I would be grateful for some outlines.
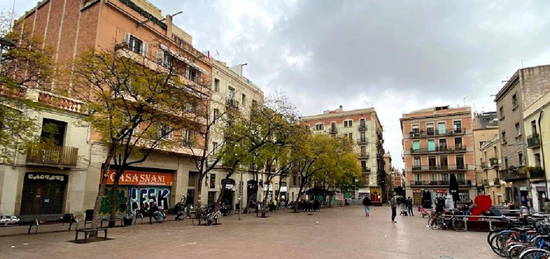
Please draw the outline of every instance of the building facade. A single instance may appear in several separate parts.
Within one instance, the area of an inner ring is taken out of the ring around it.
[[[537,121],[535,111],[544,106],[544,97],[550,90],[550,65],[518,69],[514,74],[499,91],[495,98],[499,123],[499,136],[501,144],[501,175],[505,181],[511,183],[512,201],[516,206],[522,205],[532,207],[536,210],[540,209],[541,200],[548,194],[544,173],[536,165],[535,154],[539,154],[536,148],[537,144],[529,146],[529,137],[536,137],[531,139],[532,144],[536,143],[537,135],[533,135]],[[528,150],[533,153],[532,166],[527,157]]]
[[[474,159],[475,163],[474,168],[476,173],[475,177],[478,190],[479,194],[480,193],[486,192],[486,186],[490,181],[484,178],[485,174],[483,165],[483,153],[481,150],[483,145],[498,136],[498,121],[496,118],[496,112],[486,112],[484,113],[478,113],[474,114],[473,125],[474,151]]]
[[[215,120],[224,114],[229,105],[234,107],[232,108],[237,108],[239,113],[246,118],[249,118],[252,107],[257,104],[263,104],[264,100],[264,95],[262,90],[254,84],[242,74],[242,65],[238,65],[233,67],[229,67],[223,62],[215,60],[213,62],[211,103],[210,107],[211,117]],[[263,200],[257,196],[261,195],[265,192],[258,191],[258,182],[263,179],[254,179],[254,176],[244,169],[231,176],[229,180],[224,180],[227,175],[227,171],[222,169],[215,169],[207,177],[214,180],[214,184],[208,186],[208,192],[203,192],[203,196],[202,200],[208,200],[209,204],[212,204],[213,200],[218,198],[220,188],[222,188],[222,181],[228,181],[222,202],[229,207],[235,208],[238,203],[240,198],[243,204],[243,208],[252,201]],[[209,150],[215,151],[223,146],[223,132],[221,132],[221,127],[224,121],[216,121],[209,140]],[[279,187],[279,181],[275,181],[272,187],[275,190],[280,190],[286,194],[287,185]],[[288,197],[281,197],[285,200]]]
[[[85,51],[94,50],[115,51],[153,70],[163,71],[164,67],[174,64],[184,69],[179,75],[185,85],[203,96],[209,97],[212,73],[212,59],[197,50],[192,46],[192,37],[174,24],[170,15],[163,16],[160,10],[146,0],[101,1],[97,0],[78,1],[62,0],[43,0],[16,22],[15,29],[25,31],[28,35],[43,38],[45,45],[52,49],[53,60],[59,64],[70,61]],[[59,171],[59,161],[53,164],[44,162],[40,156],[41,152],[28,152],[11,170],[4,165],[0,178],[2,185],[0,211],[5,214],[26,215],[58,215],[64,213],[83,214],[85,210],[92,209],[97,195],[100,179],[100,169],[106,157],[106,150],[93,130],[74,126],[75,114],[64,115],[57,114],[42,114],[43,125],[53,125],[66,131],[56,135],[58,149],[62,156],[73,155],[72,150],[78,149],[76,162],[72,159],[70,165]],[[154,201],[163,209],[173,208],[173,204],[197,184],[192,175],[196,169],[192,156],[205,147],[204,141],[191,131],[187,131],[174,133],[173,141],[192,140],[196,144],[193,152],[188,148],[176,148],[169,150],[159,150],[150,155],[147,160],[131,168],[127,168],[120,183],[122,192],[118,194],[128,201],[127,208],[137,209],[144,203]],[[62,85],[53,83],[51,87],[53,92]],[[55,202],[55,211],[48,208]],[[14,190],[15,196],[11,195],[9,190]],[[41,193],[52,193],[46,197]],[[49,97],[43,101],[51,102]],[[43,187],[50,186],[54,190]]]
[[[493,205],[503,205],[511,200],[511,184],[503,181],[500,175],[500,165],[499,161],[500,153],[500,143],[498,133],[493,138],[483,143],[479,149],[481,166],[480,164],[481,174],[478,178],[482,186],[482,193],[491,197]]]
[[[371,200],[375,203],[382,203],[385,191],[384,151],[383,146],[383,129],[376,112],[374,108],[361,109],[346,111],[344,111],[341,105],[339,109],[325,111],[321,114],[302,117],[300,121],[315,134],[324,134],[348,138],[353,143],[354,149],[357,152],[362,170],[364,186],[360,188],[356,196],[370,195]]]
[[[403,156],[405,167],[405,173],[408,182],[406,191],[407,195],[413,197],[415,204],[426,204],[426,200],[432,204],[436,196],[448,194],[451,174],[455,175],[459,185],[459,196],[462,201],[473,199],[476,195],[475,170],[471,111],[469,107],[450,108],[449,105],[424,109],[404,114],[400,120],[403,137]]]

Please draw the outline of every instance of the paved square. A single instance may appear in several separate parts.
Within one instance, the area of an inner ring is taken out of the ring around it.
[[[0,237],[0,258],[172,258],[498,258],[492,253],[485,240],[487,233],[442,231],[434,231],[426,228],[426,220],[419,216],[411,217],[398,216],[396,225],[390,222],[390,209],[386,207],[374,207],[370,217],[365,217],[361,206],[325,209],[312,215],[305,213],[296,214],[280,211],[268,218],[257,218],[251,215],[244,215],[240,222],[236,216],[225,217],[222,226],[192,226],[190,221],[178,222],[171,221],[153,225],[145,224],[128,227],[110,229],[109,236],[114,240],[82,244],[76,244],[68,241],[74,239],[74,232],[66,232]],[[4,229],[0,228],[0,234]]]

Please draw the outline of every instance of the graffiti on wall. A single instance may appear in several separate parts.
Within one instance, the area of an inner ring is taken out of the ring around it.
[[[139,210],[144,203],[149,204],[155,201],[160,209],[168,209],[170,205],[170,188],[164,187],[129,187],[129,203],[130,207],[134,210]]]

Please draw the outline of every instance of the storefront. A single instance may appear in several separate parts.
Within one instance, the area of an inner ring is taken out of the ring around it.
[[[68,179],[67,175],[36,172],[30,172],[25,174],[22,196],[21,208],[20,215],[50,215],[61,214],[63,213],[66,189]]]
[[[133,210],[139,210],[145,203],[148,206],[154,202],[158,205],[159,209],[168,209],[173,206],[171,198],[172,194],[172,188],[174,184],[174,179],[175,171],[171,170],[147,168],[130,168],[125,170],[119,181],[119,189],[116,195],[116,200],[120,203],[118,211],[122,213],[129,208]],[[107,181],[108,186],[102,207],[102,213],[108,213],[110,209],[110,194],[112,189],[108,188],[114,183],[115,169],[109,171],[109,177]]]
[[[235,190],[236,186],[235,184],[235,180],[231,179],[222,179],[222,186],[226,185],[225,186],[225,188],[221,202],[230,208],[234,208],[234,204]]]

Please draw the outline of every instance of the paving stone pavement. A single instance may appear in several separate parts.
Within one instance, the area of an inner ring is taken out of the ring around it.
[[[5,236],[0,238],[0,258],[191,258],[343,258],[474,258],[497,258],[490,249],[485,241],[486,233],[470,232],[437,231],[426,228],[426,220],[419,216],[411,217],[398,216],[397,223],[390,223],[390,209],[386,207],[376,207],[372,209],[370,217],[365,217],[361,206],[350,207],[324,209],[311,215],[304,213],[297,214],[280,211],[267,218],[257,218],[252,215],[243,215],[242,220],[237,220],[237,216],[225,217],[222,225],[214,226],[192,226],[190,221],[178,222],[171,221],[152,225],[147,224],[109,229],[109,235],[113,240],[81,244],[76,244],[68,241],[74,239],[74,232],[62,232],[27,235]],[[1,237],[4,228],[0,228]]]

